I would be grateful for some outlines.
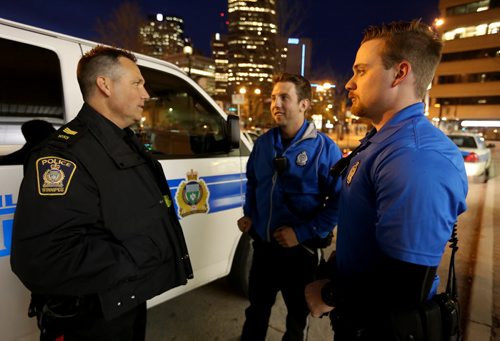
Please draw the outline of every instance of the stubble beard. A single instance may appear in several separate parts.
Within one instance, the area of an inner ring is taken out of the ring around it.
[[[366,115],[366,109],[363,105],[359,103],[359,99],[357,99],[353,105],[351,107],[351,113],[356,116],[361,117],[365,117]]]

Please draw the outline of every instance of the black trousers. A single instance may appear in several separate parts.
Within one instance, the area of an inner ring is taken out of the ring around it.
[[[255,241],[253,260],[249,281],[249,292],[250,306],[245,310],[246,320],[243,327],[241,341],[264,341],[266,337],[271,310],[275,302],[277,293],[281,291],[287,309],[286,330],[282,340],[303,340],[309,313],[305,299],[304,291],[307,284],[313,281],[318,262],[318,250],[311,252],[300,245],[292,248],[283,248],[276,244]]]
[[[45,326],[40,337],[40,341],[145,341],[147,307],[145,302],[135,308],[109,321],[105,320],[102,315],[99,304],[91,305],[89,309],[70,321],[62,320],[55,320]]]

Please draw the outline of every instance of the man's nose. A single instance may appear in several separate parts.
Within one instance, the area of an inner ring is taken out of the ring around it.
[[[355,82],[353,81],[353,77],[346,83],[345,88],[347,90],[351,90],[355,89],[356,85],[355,87]]]

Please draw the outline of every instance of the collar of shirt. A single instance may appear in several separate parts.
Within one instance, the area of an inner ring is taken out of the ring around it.
[[[376,143],[380,143],[388,138],[398,131],[404,124],[407,120],[413,117],[422,116],[424,112],[424,102],[420,102],[411,105],[403,109],[394,115],[394,117],[385,124],[380,131],[373,135],[373,137],[369,138],[370,142]]]
[[[283,145],[279,126],[278,128],[274,128],[274,146],[276,151],[281,155],[287,149],[283,147]],[[292,140],[289,144],[288,146],[292,145],[293,144],[301,138],[307,128],[309,122],[305,119],[301,127]]]
[[[114,160],[117,165],[121,168],[126,168],[141,164],[146,162],[144,158],[134,146],[127,142],[126,135],[133,135],[133,132],[128,128],[122,129],[120,128],[93,109],[93,108],[85,103],[78,117],[85,122],[106,151],[110,158]]]

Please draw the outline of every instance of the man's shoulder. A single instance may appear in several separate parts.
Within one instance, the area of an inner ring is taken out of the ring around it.
[[[274,137],[274,129],[277,129],[275,128],[271,128],[258,137],[254,143],[254,147],[256,146],[260,146],[264,144],[273,143]]]
[[[57,132],[57,133],[53,135],[52,141],[57,141],[63,146],[70,146],[81,140],[85,136],[87,135],[88,131],[88,127],[86,123],[82,121],[77,118],[62,126]]]
[[[37,163],[37,160],[44,159],[49,157],[56,158],[61,158],[74,161],[77,153],[75,153],[74,146],[84,140],[84,136],[87,135],[88,130],[85,124],[84,124],[77,119],[75,119],[62,126],[43,143],[38,145],[30,151],[29,162]]]

